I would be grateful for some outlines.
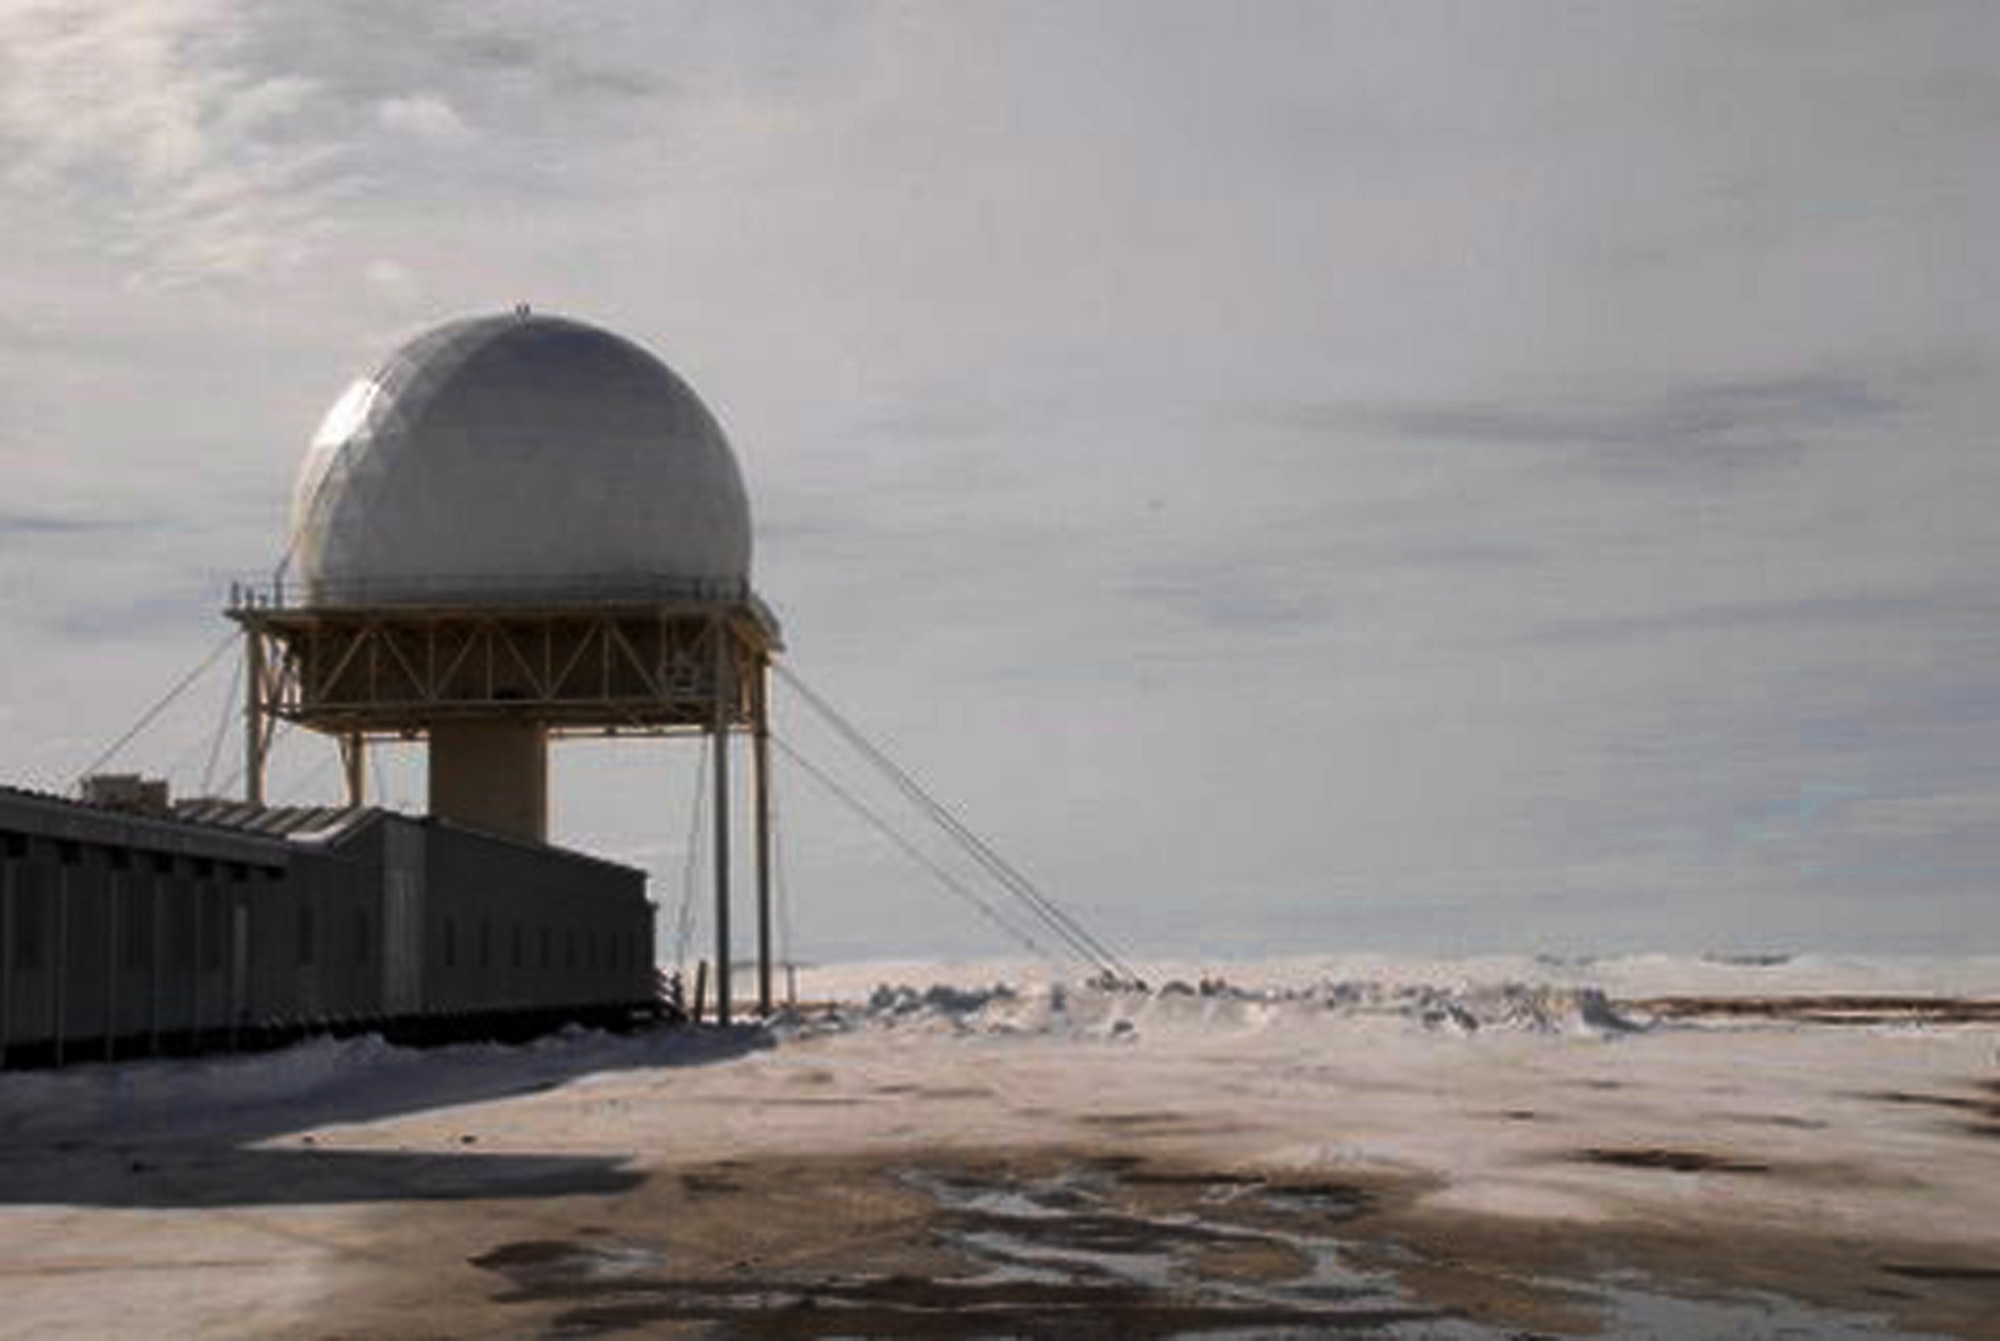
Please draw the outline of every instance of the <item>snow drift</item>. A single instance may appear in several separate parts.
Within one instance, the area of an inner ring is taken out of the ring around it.
[[[1512,982],[1450,986],[1373,980],[1324,981],[1301,986],[1249,987],[1211,976],[1191,983],[1177,978],[1151,990],[1088,983],[994,984],[986,986],[881,984],[857,1008],[839,1009],[826,1021],[791,1026],[809,1029],[914,1029],[983,1035],[1066,1034],[1125,1036],[1157,1030],[1304,1028],[1331,1021],[1373,1018],[1400,1021],[1425,1030],[1471,1034],[1490,1029],[1551,1033],[1614,1035],[1646,1027],[1618,1011],[1599,987]]]

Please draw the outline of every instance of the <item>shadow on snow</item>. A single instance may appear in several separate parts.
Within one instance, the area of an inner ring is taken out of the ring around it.
[[[332,1125],[364,1123],[553,1090],[595,1074],[724,1063],[771,1045],[768,1032],[749,1026],[725,1031],[662,1027],[627,1035],[568,1034],[520,1046],[469,1045],[425,1051],[389,1047],[375,1039],[317,1040],[275,1053],[180,1062],[143,1061],[0,1076],[0,1205],[45,1205],[159,1209],[601,1195],[626,1191],[643,1180],[624,1156],[583,1156],[481,1151],[476,1115],[427,1148],[342,1148],[337,1134],[299,1135]]]

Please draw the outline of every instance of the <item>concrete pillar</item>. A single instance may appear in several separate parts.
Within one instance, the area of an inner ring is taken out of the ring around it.
[[[548,793],[546,731],[537,723],[471,721],[434,724],[429,733],[429,809],[434,816],[485,832],[535,842],[547,841]]]
[[[265,733],[263,692],[265,685],[263,641],[255,629],[245,629],[245,683],[244,687],[245,737],[245,800],[251,805],[261,807],[265,800],[267,737]]]
[[[358,733],[349,733],[339,739],[345,786],[345,800],[347,807],[358,808],[365,804],[365,785],[366,749],[364,737]]]

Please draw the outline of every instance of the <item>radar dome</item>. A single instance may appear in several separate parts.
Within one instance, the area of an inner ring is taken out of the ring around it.
[[[648,351],[601,328],[524,311],[445,324],[401,346],[374,374],[356,381],[335,401],[316,434],[293,494],[291,565],[310,602],[329,604],[561,600],[642,596],[741,597],[748,591],[751,538],[746,494],[735,457],[714,417],[687,384]]]

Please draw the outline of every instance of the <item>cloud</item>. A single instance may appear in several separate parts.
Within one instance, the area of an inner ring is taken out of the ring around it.
[[[376,104],[375,113],[378,123],[389,131],[416,139],[436,148],[451,148],[467,143],[472,137],[471,130],[450,103],[436,94],[424,93],[386,99]]]
[[[1852,836],[1884,840],[1926,842],[1945,836],[1985,838],[1990,851],[2000,846],[2000,791],[1861,799],[1845,807],[1845,828]]]
[[[1298,402],[1264,406],[1259,415],[1268,422],[1307,431],[1338,429],[1419,442],[1592,451],[1612,463],[1638,468],[1731,469],[1794,460],[1816,433],[1878,422],[1900,411],[1901,404],[1856,375],[1802,374],[1754,381],[1695,382],[1619,401],[1586,392],[1570,402],[1473,400]]]
[[[578,48],[591,44],[615,51],[620,44],[613,16],[600,19],[615,26],[612,32],[599,31],[597,43],[580,40],[575,29],[545,20],[533,24],[520,14],[504,20],[483,9],[475,9],[471,15],[434,14],[404,29],[406,41],[422,47],[423,64],[433,68],[479,71],[504,77],[527,76],[553,99],[577,98],[615,100],[650,98],[665,86],[662,80],[639,65],[582,53]],[[653,37],[651,24],[637,37]]]
[[[1849,596],[1747,601],[1697,606],[1661,613],[1549,623],[1532,628],[1527,636],[1535,642],[1575,645],[1604,645],[1622,643],[1651,643],[1674,635],[1719,633],[1833,631],[1857,635],[1867,630],[1885,633],[1898,628],[1919,634],[1935,626],[1943,607],[1938,598],[1920,597]]]
[[[407,307],[416,304],[422,298],[422,286],[415,276],[404,266],[392,260],[379,258],[368,263],[363,269],[363,279],[370,292],[392,306]]]
[[[0,538],[44,536],[73,536],[125,529],[131,522],[75,516],[43,511],[32,511],[14,507],[0,508]]]
[[[166,0],[135,6],[101,0],[96,3],[16,6],[0,13],[0,191],[33,207],[58,209],[78,244],[103,246],[141,286],[170,286],[296,266],[312,255],[325,230],[326,208],[347,175],[346,151],[338,142],[307,132],[307,113],[322,91],[317,80],[287,71],[254,72],[235,63],[232,36],[242,24],[227,0]]]

